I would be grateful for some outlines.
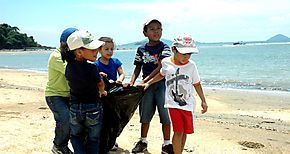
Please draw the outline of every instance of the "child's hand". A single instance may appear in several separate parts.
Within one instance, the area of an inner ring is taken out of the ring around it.
[[[129,82],[131,83],[125,83],[124,82],[123,87],[129,87],[133,86],[133,83]]]
[[[144,91],[149,88],[150,84],[146,83],[142,84],[144,85]]]
[[[99,72],[99,74],[103,77],[107,77],[107,74],[103,72]]]
[[[130,83],[125,83],[124,82],[123,87],[130,87],[131,86]]]
[[[122,81],[118,80],[116,80],[117,85],[118,84],[122,84]]]
[[[147,90],[148,88],[150,85],[147,83],[140,83],[135,86],[143,87],[145,92],[146,88]]]
[[[107,96],[107,91],[103,90],[104,91],[99,91],[99,95],[100,97]]]
[[[115,83],[115,81],[113,80],[109,80],[109,83]]]
[[[202,101],[201,104],[202,109],[201,112],[203,114],[207,112],[208,107],[206,102],[204,101]]]

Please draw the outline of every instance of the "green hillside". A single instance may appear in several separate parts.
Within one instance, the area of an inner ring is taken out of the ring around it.
[[[33,36],[27,36],[27,34],[19,32],[19,28],[17,27],[13,27],[5,23],[1,24],[0,25],[0,49],[23,49],[33,47],[39,47],[40,45],[34,40]]]

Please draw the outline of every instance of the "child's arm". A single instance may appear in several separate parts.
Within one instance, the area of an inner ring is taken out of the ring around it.
[[[160,72],[157,74],[147,82],[143,84],[140,85],[143,86],[144,86],[144,90],[145,90],[151,85],[154,83],[155,83],[163,79],[164,77]]]
[[[107,92],[105,90],[105,85],[103,80],[100,81],[100,83],[99,81],[97,85],[99,90],[99,95],[100,97],[108,95],[107,94]]]
[[[208,107],[206,101],[203,91],[202,87],[200,83],[200,82],[196,84],[194,84],[195,89],[201,100],[201,104],[202,110],[201,111],[203,115],[206,111],[207,112]]]
[[[141,71],[142,65],[136,65],[132,76],[131,79],[130,83],[128,83],[132,86],[133,86]]]
[[[158,74],[159,73],[162,66],[160,60],[158,63],[157,69],[156,67],[144,80],[143,79],[141,83],[146,83],[147,82],[152,78],[156,76],[156,74]]]
[[[119,77],[116,81],[116,83],[122,83],[123,82],[125,78],[125,74],[123,68],[120,66],[117,70]]]

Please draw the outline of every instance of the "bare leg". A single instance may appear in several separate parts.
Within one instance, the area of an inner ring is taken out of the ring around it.
[[[183,150],[186,142],[187,136],[187,134],[183,133],[182,141],[181,146],[181,153]]]
[[[148,132],[150,124],[151,123],[142,123],[141,126],[141,137],[145,138],[146,137],[147,137]]]
[[[174,154],[181,154],[183,149],[182,148],[183,137],[183,133],[181,132],[174,132],[173,138],[172,139]]]
[[[170,140],[170,124],[162,124],[162,128],[163,136],[164,140]]]

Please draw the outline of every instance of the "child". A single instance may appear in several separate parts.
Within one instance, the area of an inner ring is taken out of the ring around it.
[[[112,58],[113,55],[114,45],[113,39],[109,37],[102,37],[98,39],[106,43],[101,47],[101,48],[100,52],[101,56],[95,63],[98,67],[100,72],[103,73],[105,73],[105,76],[109,79],[110,83],[116,82],[117,83],[121,83],[124,81],[125,75],[123,68],[121,66],[122,64],[120,60],[116,58]],[[119,78],[117,78],[117,77],[117,72],[119,76]]]
[[[192,134],[194,131],[193,121],[194,117],[193,113],[194,113],[196,103],[195,98],[193,95],[194,91],[193,87],[194,87],[201,100],[202,114],[206,112],[208,108],[204,94],[202,88],[200,81],[199,75],[195,64],[190,58],[192,53],[198,52],[198,50],[194,43],[193,39],[188,35],[184,35],[176,38],[173,43],[172,49],[174,56],[169,57],[162,59],[162,67],[160,71],[156,76],[146,83],[144,85],[147,90],[148,86],[165,78],[166,80],[166,88],[165,107],[168,108],[173,127],[174,134],[172,139],[174,154],[181,154],[184,148],[186,141],[187,134]]]
[[[76,31],[70,35],[67,40],[67,44],[69,49],[64,51],[63,58],[67,61],[67,65],[65,75],[68,81],[70,88],[71,101],[70,114],[71,142],[75,153],[99,153],[99,148],[102,125],[103,111],[101,99],[100,96],[106,96],[106,92],[104,89],[104,83],[101,78],[97,66],[92,63],[96,60],[97,54],[104,42],[98,40],[94,40],[92,36],[89,32],[85,31]]]
[[[107,77],[110,83],[114,83],[115,82],[120,84],[124,81],[125,77],[125,74],[123,69],[121,65],[122,65],[121,61],[120,60],[116,58],[112,58],[113,55],[114,45],[113,39],[109,37],[102,37],[98,40],[105,42],[105,44],[101,46],[101,48],[100,52],[101,56],[95,63],[98,67],[100,72],[104,74],[103,75]],[[116,151],[118,147],[118,145],[116,142],[115,144],[112,148],[111,151]],[[119,76],[119,78],[117,78],[117,77],[117,72]]]
[[[134,62],[135,68],[133,74],[131,78],[130,85],[134,85],[134,84],[142,68],[143,78],[142,83],[146,82],[156,75],[160,70],[161,67],[160,60],[170,55],[170,47],[162,42],[160,39],[162,35],[162,25],[160,21],[156,19],[151,19],[144,22],[143,32],[144,36],[148,38],[148,43],[139,47],[136,54]],[[132,153],[136,153],[143,152],[147,150],[147,135],[149,128],[151,122],[157,106],[160,118],[160,123],[162,124],[162,128],[164,143],[162,146],[162,153],[171,153],[172,149],[172,144],[170,144],[170,121],[167,109],[164,108],[164,104],[165,98],[164,99],[165,87],[164,80],[160,81],[161,82],[156,83],[150,87],[146,90],[139,106],[140,119],[141,127],[141,137],[140,139],[132,150]]]
[[[66,47],[67,45],[66,43],[68,36],[77,30],[76,28],[66,28],[62,33],[60,39],[60,49],[54,50],[50,55],[48,62],[48,80],[45,91],[45,97],[47,104],[52,112],[53,113],[56,125],[55,128],[55,136],[53,141],[53,145],[52,152],[55,154],[59,153],[68,154],[72,154],[71,150],[68,147],[68,143],[70,134],[69,123],[69,87],[65,77],[65,72],[66,62],[63,62],[61,58],[61,54],[60,50]]]

